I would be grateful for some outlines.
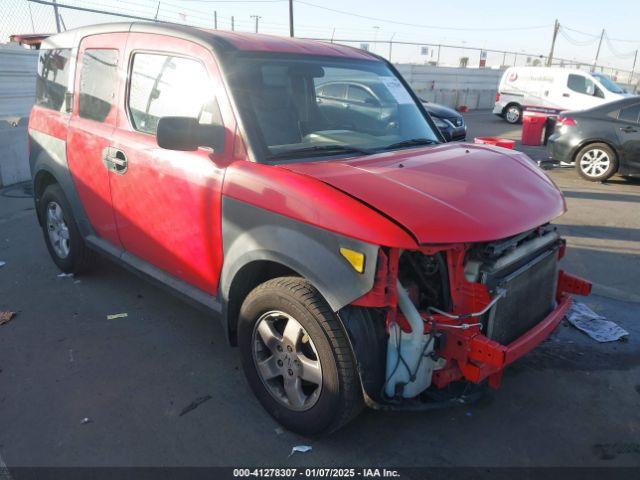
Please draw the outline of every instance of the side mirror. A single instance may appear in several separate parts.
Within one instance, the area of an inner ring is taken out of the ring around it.
[[[216,151],[222,150],[224,146],[224,126],[217,124],[200,124],[196,118],[186,117],[162,117],[158,122],[157,131],[156,135],[158,146],[165,149],[181,151],[194,151],[201,147],[209,147]]]

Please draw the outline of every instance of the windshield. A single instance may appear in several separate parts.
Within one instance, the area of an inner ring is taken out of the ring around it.
[[[609,91],[613,93],[620,94],[625,93],[623,89],[618,85],[607,77],[605,75],[596,73],[592,73],[593,76]]]
[[[360,60],[275,54],[235,55],[228,66],[227,76],[254,151],[267,162],[294,161],[337,155],[361,155],[392,149],[439,143],[440,137],[435,133],[407,90],[384,62]]]

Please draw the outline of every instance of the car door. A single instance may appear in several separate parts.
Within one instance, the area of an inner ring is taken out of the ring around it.
[[[112,204],[108,170],[106,166],[109,145],[116,125],[119,82],[118,68],[122,62],[127,33],[112,33],[85,37],[79,46],[74,89],[73,112],[69,125],[67,140],[67,159],[70,172],[90,223],[97,235],[117,247],[121,246],[117,231]]]
[[[124,248],[128,253],[191,285],[212,295],[216,292],[222,260],[221,219],[221,189],[226,165],[230,162],[236,123],[212,54],[202,46],[182,39],[142,33],[130,33],[127,44],[128,82],[121,89],[123,100],[112,144],[112,154],[120,157],[125,165],[110,172],[110,183],[118,233]],[[223,123],[225,127],[225,148],[221,152],[203,148],[194,151],[172,151],[159,148],[155,135],[159,119],[165,116],[197,117],[201,123]]]
[[[358,130],[374,134],[383,132],[387,124],[381,125],[381,117],[382,105],[379,99],[374,96],[373,93],[363,86],[353,84],[349,84],[346,98],[351,121],[353,124],[358,126]]]
[[[587,109],[604,103],[604,94],[600,88],[587,76],[580,73],[569,73],[567,76],[567,82],[562,95],[564,109],[576,110]]]
[[[640,174],[640,103],[621,109],[618,116],[618,132],[622,153],[622,157],[619,171],[623,174]]]

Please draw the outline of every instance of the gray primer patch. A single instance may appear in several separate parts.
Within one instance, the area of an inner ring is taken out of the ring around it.
[[[79,197],[68,167],[66,152],[66,142],[51,135],[35,130],[29,130],[29,160],[32,178],[35,182],[37,174],[45,171],[52,175],[58,182],[71,206],[81,232],[85,236],[93,232]],[[34,199],[37,209],[39,200],[34,189]]]
[[[226,303],[233,278],[242,267],[254,261],[265,260],[277,262],[290,268],[309,280],[320,292],[335,312],[371,290],[374,285],[378,246],[352,239],[227,197],[223,197],[222,206],[222,225],[224,256],[224,262],[221,279],[221,292]],[[338,251],[342,247],[365,253],[365,270],[363,274],[358,274]]]

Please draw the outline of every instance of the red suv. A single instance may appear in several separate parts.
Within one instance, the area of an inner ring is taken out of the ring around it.
[[[306,435],[335,430],[355,416],[365,404],[375,408],[416,409],[469,399],[452,395],[451,384],[499,384],[503,369],[549,336],[569,308],[572,293],[589,294],[590,284],[557,268],[566,246],[549,222],[566,211],[563,197],[554,184],[522,153],[486,146],[445,142],[424,107],[392,65],[376,55],[344,46],[302,40],[145,23],[119,23],[72,30],[46,39],[39,54],[36,102],[29,123],[30,161],[38,216],[50,254],[62,271],[79,273],[91,265],[97,251],[209,309],[220,321],[231,344],[239,346],[247,379],[264,408],[287,428]],[[345,90],[363,82],[381,91],[385,104],[370,103]]]

